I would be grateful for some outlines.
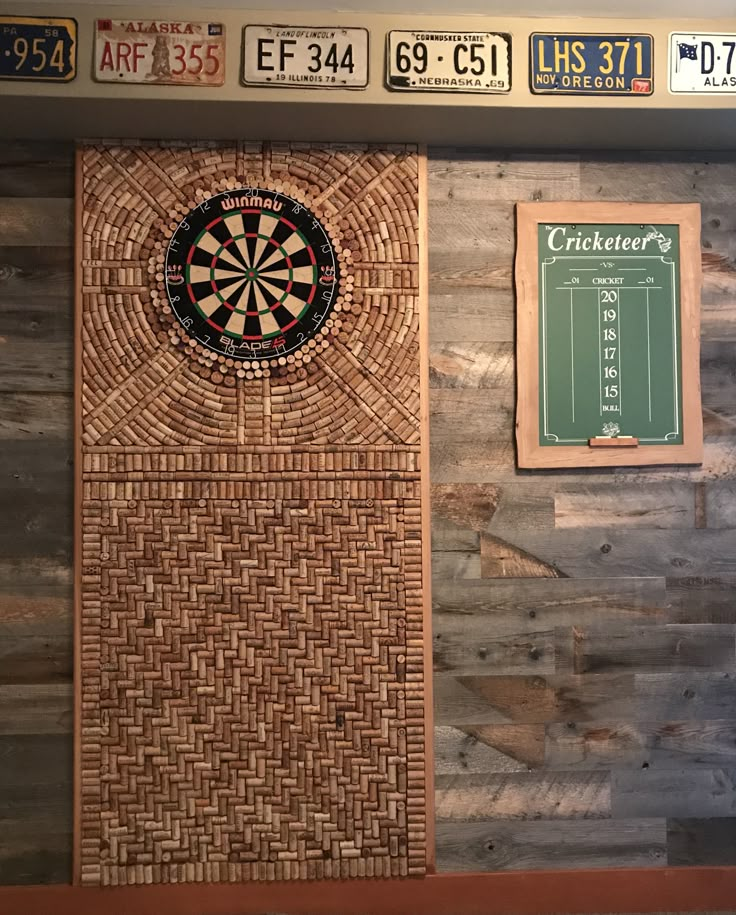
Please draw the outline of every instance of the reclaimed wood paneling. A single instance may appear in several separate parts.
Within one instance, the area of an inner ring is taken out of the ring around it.
[[[490,397],[487,390],[481,389],[473,391],[450,388],[437,388],[433,393],[433,409],[431,427],[432,443],[444,441],[451,442],[464,441],[477,443],[484,440],[492,441],[494,437],[511,434],[513,429],[513,404],[510,396],[505,401]],[[472,408],[472,415],[467,413]]]
[[[476,626],[476,638],[469,638],[469,628],[461,621],[445,618],[441,631],[436,632],[434,640],[434,670],[461,675],[519,673],[551,673],[555,672],[556,656],[555,631],[544,631],[498,634],[488,627]]]
[[[21,392],[9,392],[0,396],[0,439],[13,441],[25,437],[32,441],[39,438],[70,440],[72,435],[72,413],[71,394],[44,394]]]
[[[529,472],[516,470],[514,442],[504,440],[464,441],[443,441],[432,447],[431,460],[433,483],[484,483],[491,479],[497,484],[515,482],[522,478],[520,474]],[[703,465],[679,468],[665,465],[659,468],[639,468],[636,479],[638,484],[668,481],[708,482],[729,477],[736,465],[736,440],[727,422],[723,428],[706,435]],[[621,469],[600,469],[572,471],[564,478],[567,485],[599,483],[616,484],[629,481],[629,472]],[[535,471],[533,475],[554,474],[562,471]],[[471,414],[467,413],[468,421],[472,422]]]
[[[435,790],[437,823],[452,820],[463,822],[493,819],[516,819],[525,820],[583,818],[608,818],[611,814],[611,776],[607,772],[596,770],[589,772],[541,772],[485,774],[437,775]]]
[[[691,530],[695,526],[696,484],[671,482],[663,484],[653,484],[649,487],[621,491],[621,487],[608,486],[588,487],[579,487],[574,490],[557,492],[554,497],[554,519],[556,528],[591,528],[593,520],[596,527],[611,527],[657,529],[680,529]]]
[[[73,308],[72,274],[73,260],[71,235],[60,232],[49,246],[0,246],[0,392],[72,392]],[[67,413],[71,417],[71,400]]]
[[[69,734],[0,736],[0,882],[12,884],[68,882],[71,868],[72,788],[72,746]]]
[[[688,769],[696,767],[720,767],[732,764],[736,735],[736,720],[726,719],[708,721],[694,720],[646,722],[608,721],[549,723],[545,726],[545,749],[544,764],[552,769],[631,768],[636,769],[663,768]]]
[[[7,197],[2,199],[2,206],[0,210],[0,246],[50,246],[58,243],[58,238],[71,238],[73,209],[72,202],[67,198],[17,198]]]
[[[442,503],[434,507],[444,543],[463,542],[462,567],[470,565],[470,534],[479,533],[480,577],[459,579],[449,551],[437,549],[433,593],[437,724],[443,734],[439,773],[452,780],[438,807],[438,865],[444,869],[485,870],[581,866],[733,863],[733,854],[717,850],[719,842],[732,842],[732,775],[736,762],[736,694],[734,684],[736,601],[736,424],[733,345],[736,340],[736,220],[733,214],[735,157],[658,156],[498,156],[486,151],[438,151],[430,169],[430,267],[432,274],[432,479],[435,486],[492,485],[497,493],[484,525],[448,515]],[[512,261],[507,204],[538,199],[696,201],[702,204],[704,285],[702,375],[705,455],[702,467],[519,473],[512,444],[514,395]],[[541,805],[547,786],[555,783],[570,811],[597,771],[610,789],[609,818],[590,822],[582,810],[564,821]],[[525,801],[538,820],[509,820],[494,802],[501,787]],[[484,213],[471,231],[462,232],[463,208]],[[540,794],[516,786],[527,767]],[[484,235],[477,229],[495,215],[499,222]],[[555,782],[565,771],[581,777]]]
[[[736,576],[722,575],[696,576],[675,576],[666,578],[666,594],[668,614],[673,622],[688,623],[694,622],[715,623],[736,623]]]
[[[492,770],[496,772],[506,772],[525,771],[542,766],[544,759],[544,727],[533,725],[484,726],[455,728],[439,726],[435,730],[435,770],[437,775],[470,774],[482,774]]]
[[[515,546],[507,541],[491,535],[483,535],[481,539],[480,549],[481,557],[481,578],[557,578],[564,577],[554,561],[549,563],[538,559],[531,553]]]
[[[61,682],[67,685],[74,674],[69,648],[70,631],[62,634],[22,635],[11,629],[10,636],[0,640],[0,689],[5,684],[28,684]],[[5,628],[0,622],[0,632]]]
[[[465,257],[474,251],[495,253],[503,258],[513,241],[515,226],[514,201],[483,200],[475,199],[463,201],[461,207],[455,206],[454,198],[445,204],[437,200],[434,204],[436,215],[432,243],[442,251],[442,257],[449,257],[455,250]]]
[[[495,634],[544,630],[577,625],[592,625],[604,619],[633,625],[667,623],[665,580],[660,578],[564,579],[551,583],[532,579],[451,583],[438,576],[433,587],[433,619],[435,638],[442,633],[447,620],[456,620],[467,628],[467,642],[473,645],[481,632]]]
[[[614,858],[623,867],[658,867],[667,864],[667,831],[665,819],[638,819],[628,820],[588,820],[584,819],[521,821],[499,819],[465,823],[439,822],[437,828],[437,851],[447,870],[457,871],[534,870],[607,867]]]
[[[726,528],[731,529],[736,528],[736,481],[731,480],[714,481],[706,487],[703,510],[704,516],[708,527],[720,529]]]
[[[73,239],[72,235],[73,151],[68,144],[33,144],[0,143],[0,441],[0,645],[0,883],[68,882],[71,872],[72,782],[72,623],[71,596],[72,461]]]
[[[481,200],[495,203],[502,202],[514,203],[519,200],[576,200],[581,198],[581,163],[578,158],[564,153],[540,154],[531,158],[524,154],[504,154],[500,157],[488,150],[435,148],[430,166],[431,178],[428,190],[429,200],[443,207]]]
[[[667,855],[668,863],[674,866],[693,866],[705,863],[709,866],[725,865],[730,866],[736,865],[736,818],[713,817],[692,819],[674,818],[667,821]]]
[[[541,724],[551,722],[588,722],[606,719],[636,722],[640,721],[684,719],[730,719],[736,703],[736,678],[729,673],[694,672],[690,674],[673,673],[628,673],[585,675],[461,675],[435,673],[435,698],[437,722],[444,725],[516,722]]]
[[[0,515],[4,522],[0,527],[0,555],[5,559],[22,559],[29,556],[52,557],[70,560],[72,547],[72,483],[70,476],[72,465],[71,441],[50,440],[41,444],[25,435],[22,439],[4,443],[0,451]]]
[[[452,284],[442,290],[434,282],[430,292],[430,343],[443,345],[455,341],[466,343],[513,343],[515,326],[513,296],[510,288],[461,287],[460,292],[454,292]]]
[[[734,166],[732,157],[727,154],[711,153],[706,163],[701,157],[685,153],[674,158],[646,152],[635,156],[609,158],[601,156],[593,156],[582,162],[580,174],[580,199],[625,201],[643,199],[666,202],[728,203],[736,198],[733,182]]]
[[[70,677],[58,677],[44,670],[45,682],[33,683],[15,682],[9,685],[0,685],[0,735],[39,735],[54,734],[71,735],[73,728],[73,698]]]
[[[441,581],[454,581],[462,579],[474,580],[480,578],[481,566],[480,553],[473,550],[454,550],[450,551],[437,551],[432,554],[432,575]]]
[[[577,528],[557,530],[551,533],[544,531],[513,530],[494,523],[491,529],[495,535],[505,540],[512,538],[516,547],[559,569],[563,575],[572,577],[647,576],[662,577],[677,571],[702,576],[711,573],[736,574],[736,530],[725,529],[703,530],[660,530],[656,536],[657,549],[652,548],[653,532],[641,528],[599,527],[594,514],[588,529]]]
[[[639,626],[602,623],[592,627],[558,628],[555,633],[554,648],[558,672],[567,670],[576,674],[610,673],[622,670],[633,670],[639,672],[701,670],[736,671],[736,628],[730,625],[704,624],[672,624],[661,626]]]
[[[553,867],[733,863],[733,855],[717,851],[718,839],[732,841],[733,772],[736,766],[736,399],[734,343],[736,339],[736,159],[732,156],[572,156],[498,155],[480,150],[437,150],[430,168],[432,462],[433,487],[492,486],[496,495],[484,523],[449,513],[441,499],[435,502],[434,629],[436,722],[442,735],[437,763],[446,787],[438,790],[438,864],[441,869],[480,870]],[[700,201],[704,268],[702,376],[705,456],[701,467],[518,472],[513,448],[514,384],[511,205],[518,200]],[[609,793],[608,819],[591,824],[577,804],[596,772]],[[571,814],[564,824],[544,800],[550,796]],[[479,575],[459,574],[472,566],[473,547],[479,553]],[[533,821],[504,819],[522,806]],[[524,767],[535,775],[524,784]],[[462,226],[467,212],[473,227]]]
[[[68,143],[9,141],[5,141],[0,146],[0,197],[7,198],[25,197],[62,198],[71,199],[74,191],[74,174],[73,161]]]
[[[698,817],[736,817],[736,768],[709,769],[689,767],[678,769],[615,769],[611,773],[612,815],[620,818],[641,817],[693,818]]]
[[[736,625],[736,356],[736,157],[526,155],[436,149],[430,158],[430,317],[432,413],[433,559],[437,713],[437,773],[454,779],[438,829],[438,867],[444,871],[623,866],[736,864],[730,773],[736,769],[736,691],[730,626]],[[0,721],[17,732],[0,735],[0,882],[68,881],[71,798],[67,691],[71,666],[71,540],[72,240],[71,232],[72,150],[64,145],[9,143],[0,145],[0,457],[0,690]],[[513,442],[514,392],[513,203],[556,199],[696,201],[703,207],[702,371],[705,454],[703,467],[521,473],[516,470]],[[593,773],[611,785],[609,819],[552,815],[551,797],[573,812]],[[543,812],[541,819],[501,819],[497,795],[509,809]],[[482,820],[459,815],[472,809],[466,787],[489,814]],[[526,577],[550,570],[563,577]],[[530,769],[537,779],[517,786]]]

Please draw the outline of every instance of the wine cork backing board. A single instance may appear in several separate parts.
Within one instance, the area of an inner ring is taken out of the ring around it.
[[[431,846],[427,784],[432,751],[427,741],[431,684],[425,684],[427,644],[427,475],[422,473],[426,418],[425,158],[415,147],[368,148],[275,144],[203,145],[130,143],[86,146],[78,150],[77,229],[77,719],[76,879],[88,885],[422,875]]]

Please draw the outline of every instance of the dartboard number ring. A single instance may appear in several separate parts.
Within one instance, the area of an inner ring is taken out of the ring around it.
[[[220,356],[241,360],[274,360],[304,349],[314,337],[322,339],[325,322],[329,321],[337,303],[340,278],[338,251],[335,243],[319,219],[302,203],[277,191],[250,187],[213,195],[206,199],[180,222],[168,244],[165,262],[165,281],[167,297],[173,313],[187,337]]]

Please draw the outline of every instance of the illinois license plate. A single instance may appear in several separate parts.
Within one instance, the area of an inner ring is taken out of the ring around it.
[[[530,36],[530,88],[533,93],[543,94],[633,95],[650,95],[653,91],[653,66],[652,37],[648,35],[552,34],[535,33]]]
[[[389,89],[415,91],[449,91],[465,93],[490,93],[511,91],[510,61],[511,36],[503,33],[482,32],[478,33],[446,31],[390,31],[388,35],[386,71],[386,82]]]
[[[736,94],[736,33],[670,33],[669,71],[669,88],[672,93],[725,94]]]
[[[73,80],[76,74],[77,24],[74,19],[7,16],[0,16],[0,79],[12,79],[63,82]]]
[[[130,20],[99,19],[96,23],[95,58],[94,76],[97,81],[181,85],[222,86],[225,78],[225,29],[224,24],[198,21]]]
[[[247,85],[270,86],[287,86],[293,88],[365,88],[368,83],[368,30],[361,28],[323,28],[251,25],[244,28],[243,82]]]

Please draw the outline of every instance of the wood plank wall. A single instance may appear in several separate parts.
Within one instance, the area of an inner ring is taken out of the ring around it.
[[[486,152],[434,150],[430,171],[431,376],[438,861],[443,870],[736,864],[736,271],[736,157],[697,158],[495,155]],[[704,261],[702,379],[706,442],[703,468],[576,472],[518,472],[514,465],[514,304],[512,296],[515,200],[697,201],[702,204]]]
[[[73,148],[69,145],[0,143],[0,879],[1,883],[67,882],[71,875],[72,771],[72,550]]]
[[[485,151],[434,150],[430,162],[431,373],[438,866],[443,871],[565,867],[736,864],[736,211],[736,158],[692,158],[499,155]],[[71,822],[72,274],[72,148],[65,145],[10,143],[0,145],[0,600],[0,883],[64,882],[70,879]],[[514,408],[513,201],[538,199],[695,200],[702,203],[705,277],[703,323],[703,394],[707,445],[703,469],[588,473],[515,471],[512,433]]]

